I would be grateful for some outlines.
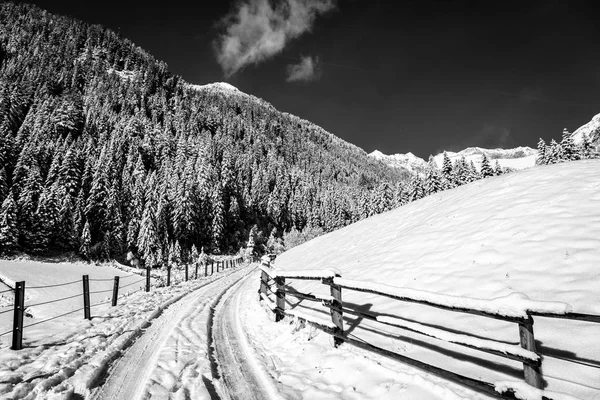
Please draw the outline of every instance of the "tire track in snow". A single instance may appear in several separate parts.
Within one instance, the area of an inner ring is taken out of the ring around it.
[[[143,399],[152,397],[184,399],[214,399],[216,394],[212,384],[210,364],[208,357],[208,344],[209,322],[211,310],[225,292],[251,271],[253,267],[246,267],[198,289],[172,305],[148,327],[146,331],[111,368],[106,382],[91,395],[92,399]]]
[[[243,306],[242,301],[242,291],[238,288],[245,283],[250,276],[247,277],[239,282],[225,293],[222,300],[217,304],[212,335],[218,366],[217,376],[213,371],[213,377],[221,382],[220,393],[223,398],[229,400],[249,400],[282,399],[272,380],[256,362],[256,355],[249,343],[240,318],[239,311]]]

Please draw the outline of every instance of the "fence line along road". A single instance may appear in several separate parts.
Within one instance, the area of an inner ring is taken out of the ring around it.
[[[344,331],[343,314],[347,313],[361,318],[421,335],[512,360],[522,362],[524,382],[537,389],[543,389],[543,378],[541,368],[542,356],[536,349],[533,325],[533,317],[546,317],[600,323],[600,315],[576,313],[570,312],[570,307],[564,303],[527,300],[500,304],[498,300],[487,300],[463,298],[353,280],[343,279],[339,273],[330,270],[280,271],[271,268],[269,257],[263,257],[260,268],[261,272],[260,279],[259,298],[275,315],[275,321],[280,321],[286,316],[298,318],[314,325],[333,336],[335,347],[344,342],[393,358],[426,371],[495,396],[514,399],[518,388],[507,386],[499,394],[494,384],[471,378],[384,349],[358,339]],[[347,290],[368,293],[392,299],[396,301],[415,303],[451,312],[466,313],[518,324],[519,340],[520,345],[513,345],[489,339],[476,338],[466,334],[452,333],[443,329],[434,328],[415,322],[409,322],[399,316],[379,316],[373,313],[362,311],[359,306],[344,302],[342,298],[342,290]],[[286,294],[300,299],[317,302],[329,310],[331,322],[325,323],[297,310],[285,310]],[[301,292],[286,286],[286,280],[319,281],[329,288],[330,296],[321,296]],[[592,364],[592,368],[600,368]]]

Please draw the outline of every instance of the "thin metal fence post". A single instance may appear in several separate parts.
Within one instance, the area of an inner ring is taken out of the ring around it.
[[[146,266],[146,279],[145,292],[150,292],[150,266]]]
[[[119,276],[115,276],[114,279],[113,292],[112,303],[112,307],[117,306],[118,293],[119,287]]]
[[[91,320],[90,301],[89,280],[89,275],[83,275],[82,279],[83,281],[83,289],[84,311],[84,319]]]
[[[15,292],[14,315],[13,326],[12,345],[11,350],[22,350],[23,327],[23,323],[25,290],[25,281],[16,282]]]

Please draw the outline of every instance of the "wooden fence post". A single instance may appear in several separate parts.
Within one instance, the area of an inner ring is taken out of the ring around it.
[[[215,260],[211,259],[211,277],[214,273],[214,261]]]
[[[199,265],[198,261],[196,261],[194,262],[195,268],[195,278],[197,281],[198,277],[198,271]]]
[[[276,298],[276,314],[275,323],[283,319],[285,315],[285,277],[278,277],[274,279],[277,287]]]
[[[187,282],[189,279],[189,266],[187,262],[185,265],[185,281]]]
[[[263,299],[262,298],[261,294],[262,294],[267,297],[267,285],[269,278],[268,274],[266,272],[262,271],[261,270],[261,275],[260,279],[261,279],[259,291],[259,300]]]
[[[325,278],[321,281],[325,284],[330,286],[330,293],[333,298],[332,304],[332,308],[330,308],[330,312],[332,321],[336,328],[335,329],[336,333],[342,335],[344,334],[343,323],[343,314],[342,309],[343,305],[342,300],[342,289],[339,285],[335,285],[332,278]],[[336,336],[334,339],[334,346],[337,347],[345,341],[341,338]],[[340,275],[336,273],[335,277],[340,277]]]
[[[25,285],[25,281],[21,281],[16,283],[14,294],[15,298],[14,307],[14,315],[13,326],[12,343],[11,350],[22,350],[23,325]]]
[[[90,303],[89,282],[89,275],[83,275],[83,289],[84,311],[84,319],[86,319],[91,320]]]
[[[171,267],[169,263],[167,263],[167,285],[169,288],[171,281]]]
[[[519,331],[521,347],[532,352],[536,352],[536,348],[533,327],[533,320],[531,316],[527,316],[529,317],[519,324]],[[536,388],[541,389],[543,386],[542,378],[539,363],[525,362],[523,363],[524,377],[526,383]]]
[[[117,306],[118,293],[119,287],[119,276],[115,276],[114,279],[113,291],[112,302],[112,307]]]
[[[146,266],[146,281],[145,292],[150,292],[150,266]]]
[[[206,277],[209,275],[207,274],[208,268],[208,262],[206,259],[204,262],[204,276]]]

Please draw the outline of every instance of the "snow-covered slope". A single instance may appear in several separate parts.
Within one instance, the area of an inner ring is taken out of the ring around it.
[[[478,169],[480,166],[483,154],[486,154],[493,164],[497,160],[502,167],[518,170],[532,167],[535,163],[537,151],[529,147],[519,147],[512,149],[486,149],[478,147],[470,147],[459,152],[447,152],[448,156],[453,162],[464,156],[467,162],[473,162]],[[425,160],[410,153],[402,154],[386,155],[377,150],[369,154],[372,157],[380,160],[393,167],[402,167],[418,173],[422,173],[426,170],[427,164]],[[443,153],[435,155],[434,159],[438,167],[441,167],[443,162]]]
[[[597,146],[600,145],[600,114],[595,115],[591,121],[577,129],[577,130],[573,132],[573,136],[574,142],[578,144],[582,142],[585,134],[589,141]]]
[[[336,268],[346,278],[463,297],[487,299],[523,294],[534,300],[564,302],[570,304],[575,312],[600,314],[598,291],[600,284],[600,174],[600,160],[586,160],[538,167],[486,179],[430,196],[386,213],[375,216],[320,237],[286,252],[276,259],[276,268],[294,270]],[[570,356],[581,362],[600,365],[599,325],[535,317],[535,333],[539,348],[544,356],[543,371],[549,389],[587,399],[600,398],[600,370],[561,360],[560,356]],[[348,322],[354,336],[383,347],[470,376],[492,382],[504,379],[523,379],[520,365],[478,353],[467,353],[454,347],[385,328],[386,335],[375,334],[373,330],[383,328],[366,321]],[[387,300],[382,297],[344,290],[343,299],[376,313],[399,315],[409,320],[514,344],[519,343],[516,325],[465,314],[453,313]],[[294,283],[294,287],[324,294],[322,285]],[[303,302],[296,310],[300,309],[319,306]],[[327,314],[316,313],[324,318]]]

